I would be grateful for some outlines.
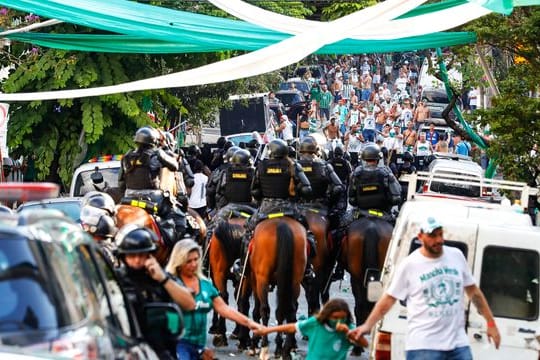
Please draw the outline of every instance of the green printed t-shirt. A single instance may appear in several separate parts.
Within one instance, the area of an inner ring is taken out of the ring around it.
[[[300,333],[309,338],[308,347],[308,352],[306,360],[345,360],[347,356],[348,351],[352,345],[347,339],[346,334],[341,332],[336,331],[327,325],[322,324],[313,316],[305,320],[297,323],[297,328]],[[353,324],[348,324],[349,328],[354,328]]]
[[[212,283],[212,282],[206,279],[200,279],[199,284],[200,292],[195,295],[194,299],[196,303],[196,308],[191,311],[184,311],[183,314],[185,326],[185,332],[182,339],[191,343],[204,347],[206,343],[207,333],[207,314],[213,307],[213,299],[220,295]]]

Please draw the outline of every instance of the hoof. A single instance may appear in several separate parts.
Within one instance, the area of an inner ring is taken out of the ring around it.
[[[219,334],[218,333],[218,331],[216,326],[212,325],[209,329],[208,334],[213,335]]]
[[[247,355],[250,356],[255,356],[257,353],[258,352],[254,349],[248,349],[247,351]]]
[[[213,339],[213,346],[218,347],[228,346],[228,343],[226,337],[223,335],[215,335]]]
[[[233,333],[230,334],[229,339],[233,340],[237,340],[239,339],[238,334],[233,332]]]

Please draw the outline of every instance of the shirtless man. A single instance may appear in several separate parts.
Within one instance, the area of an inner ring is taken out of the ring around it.
[[[340,139],[341,135],[338,125],[337,126],[335,117],[330,117],[330,121],[323,130],[324,135],[325,135],[328,142],[330,142],[335,139]]]
[[[418,129],[421,124],[426,122],[427,119],[430,118],[430,112],[429,107],[425,106],[425,102],[422,100],[423,101],[419,101],[413,115],[413,121],[415,125],[415,128]]]
[[[408,121],[406,125],[408,127],[404,130],[403,134],[404,144],[404,151],[413,152],[417,139],[417,132],[414,130],[412,121]]]

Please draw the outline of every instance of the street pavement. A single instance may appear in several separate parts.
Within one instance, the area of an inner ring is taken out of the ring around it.
[[[342,298],[347,302],[352,313],[354,314],[354,299],[351,290],[350,279],[347,273],[344,280],[340,282],[334,282],[330,289],[330,298]],[[215,358],[220,359],[246,359],[254,360],[255,356],[249,356],[245,353],[240,353],[237,349],[237,340],[228,339],[229,345],[226,347],[214,348],[215,354]],[[299,298],[299,308],[297,312],[297,318],[300,319],[308,318],[307,305],[303,289]],[[295,359],[304,359],[307,353],[307,341],[302,339],[301,335],[297,333],[296,337],[298,345],[298,350]],[[277,325],[274,315],[276,301],[275,296],[275,289],[270,295],[269,303],[271,308],[270,326]],[[270,345],[270,354],[273,359],[273,354],[275,347],[274,339],[275,333],[269,335]],[[234,328],[234,323],[227,320],[227,335],[229,336]],[[359,357],[348,356],[348,358],[362,360],[369,359],[365,353]],[[207,345],[212,348],[212,335],[208,335],[207,340]],[[229,295],[235,293],[229,283]],[[210,313],[208,323],[211,324],[211,319],[212,313]]]

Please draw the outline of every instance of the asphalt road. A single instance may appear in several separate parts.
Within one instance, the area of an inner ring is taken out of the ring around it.
[[[354,299],[351,290],[350,281],[347,273],[343,282],[334,282],[330,289],[330,298],[342,298],[348,302],[351,312],[354,313]],[[228,339],[228,347],[214,348],[216,358],[221,359],[255,359],[255,356],[249,356],[245,353],[239,352],[236,347],[237,341]],[[304,359],[307,352],[307,341],[301,339],[301,337],[297,332],[296,337],[298,345],[297,358]],[[306,302],[304,293],[302,290],[299,300],[299,308],[297,314],[297,318],[306,318],[308,315]],[[274,317],[275,305],[275,291],[270,294],[271,319],[269,325],[277,325]],[[270,354],[273,356],[275,345],[273,341],[275,334],[269,335],[270,345]],[[234,327],[234,323],[227,321],[227,335],[230,335]],[[368,359],[365,353],[360,357],[349,356],[348,358],[360,360]],[[208,347],[212,347],[212,335],[208,335],[207,340]],[[212,313],[209,314],[209,325],[211,322]],[[233,294],[232,286],[230,287],[229,294]]]

